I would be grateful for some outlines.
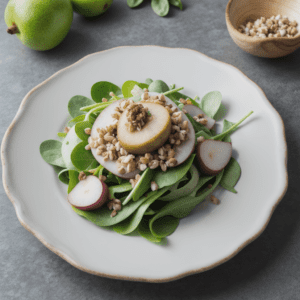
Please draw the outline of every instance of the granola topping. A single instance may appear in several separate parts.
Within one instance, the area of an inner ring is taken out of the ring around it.
[[[132,172],[138,169],[143,172],[146,168],[155,169],[160,167],[163,172],[168,168],[177,166],[176,153],[176,148],[187,140],[189,130],[187,121],[182,121],[182,112],[175,106],[166,104],[165,96],[162,94],[158,96],[149,96],[148,90],[144,90],[142,97],[142,104],[133,102],[133,99],[125,99],[121,101],[119,105],[115,108],[115,112],[112,116],[114,120],[114,124],[110,125],[105,128],[97,128],[97,136],[91,136],[86,149],[97,149],[96,154],[102,156],[105,161],[111,160],[117,162],[117,169],[120,174],[124,174]],[[167,141],[162,147],[151,153],[146,153],[143,155],[136,155],[128,153],[119,143],[117,133],[117,129],[118,121],[126,108],[127,112],[128,125],[131,131],[140,130],[152,119],[147,107],[142,105],[149,102],[162,105],[167,109],[170,115],[172,124],[171,133]],[[133,179],[131,183],[134,186],[139,178]]]

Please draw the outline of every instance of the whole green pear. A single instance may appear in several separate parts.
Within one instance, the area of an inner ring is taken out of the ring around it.
[[[113,1],[114,0],[71,0],[73,7],[74,11],[86,17],[92,17],[100,15],[104,13],[111,5]]]
[[[7,32],[16,35],[22,43],[32,49],[42,51],[51,49],[58,45],[65,37],[69,31],[73,18],[73,10],[70,0],[10,0],[7,5],[5,11],[5,21],[8,27]]]

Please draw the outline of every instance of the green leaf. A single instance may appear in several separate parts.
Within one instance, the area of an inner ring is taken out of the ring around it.
[[[58,132],[57,135],[59,138],[64,139],[66,137],[67,133],[63,132]]]
[[[207,116],[214,119],[216,114],[217,114],[221,106],[222,97],[221,93],[217,91],[213,91],[206,94],[202,99],[200,105],[200,107],[204,112]]]
[[[73,165],[79,170],[87,170],[93,168],[93,164],[95,164],[95,160],[97,162],[94,157],[91,151],[86,150],[85,147],[87,144],[86,142],[82,142],[77,145],[74,148],[71,154],[71,160]]]
[[[85,112],[81,111],[80,110],[81,107],[94,104],[94,101],[88,98],[83,96],[77,95],[78,96],[74,96],[69,100],[68,105],[68,111],[72,118],[76,118],[77,116],[85,114]]]
[[[122,183],[122,179],[114,174],[110,172],[108,172],[107,176],[106,174],[107,180],[104,182],[109,183],[120,184]]]
[[[161,239],[156,237],[153,235],[152,234],[149,227],[149,218],[146,218],[144,216],[140,223],[138,227],[138,231],[141,236],[149,241],[154,243],[158,243],[161,242]]]
[[[195,154],[192,154],[184,163],[176,167],[170,168],[165,172],[161,171],[158,171],[154,176],[153,181],[155,181],[160,189],[166,186],[170,186],[174,184],[178,181],[184,176],[185,176],[188,171],[190,168],[195,157]]]
[[[218,135],[211,137],[211,139],[218,140],[222,140],[226,137],[225,136],[229,135],[235,131],[242,122],[250,116],[253,112],[252,110],[251,112],[250,112],[239,121],[236,123],[231,123],[235,125],[233,125],[225,131],[224,131]]]
[[[144,0],[127,0],[127,3],[130,8],[134,8],[140,5]]]
[[[79,177],[79,172],[75,170],[70,170],[68,171],[69,175],[69,180],[68,191],[68,195],[78,183],[79,182],[78,175]]]
[[[183,6],[181,0],[169,0],[169,3],[172,5],[177,7],[181,10],[183,10]]]
[[[86,134],[85,131],[86,128],[92,128],[93,124],[87,121],[81,121],[83,122],[78,122],[75,126],[75,131],[78,137],[83,141],[87,142],[90,135]]]
[[[151,231],[152,235],[158,238],[163,238],[170,235],[175,231],[179,224],[179,219],[170,215],[165,215],[156,220],[156,222],[152,223],[150,229],[150,233]]]
[[[150,84],[148,89],[150,93],[151,92],[164,93],[170,90],[169,89],[169,88],[167,84],[161,80],[156,80],[154,81]]]
[[[191,165],[190,169],[187,171],[192,174],[191,175],[191,179],[183,186],[179,188],[178,187],[183,178],[178,181],[170,187],[170,193],[165,196],[160,197],[159,201],[160,200],[165,201],[172,201],[190,194],[196,187],[198,183],[199,179],[199,174],[195,166]],[[186,178],[183,179],[186,181]]]
[[[98,226],[102,226],[104,227],[108,226],[112,226],[119,223],[127,218],[136,211],[141,204],[154,195],[157,191],[154,192],[151,192],[147,194],[149,195],[143,197],[139,200],[135,202],[131,202],[124,206],[122,206],[122,210],[118,212],[116,216],[112,218],[113,217],[110,217],[111,212],[108,208],[107,206],[103,206],[97,210],[91,211],[84,211],[77,209],[74,207],[72,207],[75,212],[84,217]]]
[[[131,216],[131,217],[115,225],[114,224],[113,230],[121,234],[128,234],[134,231],[138,226],[144,215],[144,214],[148,208],[151,204],[168,190],[168,186],[164,188],[159,190],[155,193],[139,206],[139,207]]]
[[[132,195],[133,201],[137,201],[150,187],[151,185],[151,181],[155,173],[155,170],[148,168],[142,173],[142,174],[140,179],[133,190],[133,194]]]
[[[149,207],[148,207],[144,215],[154,215],[156,212],[152,209]]]
[[[206,139],[210,139],[211,137],[212,136],[206,133],[208,132],[200,131],[195,134],[196,138],[196,139],[201,136],[202,136]]]
[[[232,156],[229,162],[225,168],[224,174],[220,183],[221,186],[226,189],[234,193],[237,193],[234,187],[237,183],[240,177],[241,173],[241,169],[239,164]]]
[[[122,183],[124,184],[109,187],[109,191],[111,198],[117,198],[116,194],[119,193],[123,193],[129,191],[133,190],[132,189],[132,185],[128,182],[126,183]]]
[[[231,139],[229,135],[226,135],[222,140],[223,142],[227,142],[231,143]]]
[[[43,142],[42,142],[40,146],[40,153],[42,157],[48,164],[61,167],[66,168],[66,165],[63,159],[61,150],[62,148],[62,142],[55,140],[47,140]]]
[[[128,98],[134,96],[131,93],[131,92],[135,85],[138,85],[138,82],[130,80],[125,82],[124,82],[122,86],[122,93],[125,98]]]
[[[93,174],[93,175],[99,177],[97,176],[102,175],[104,168],[102,165],[99,165],[95,170]]]
[[[189,97],[181,93],[177,92],[174,92],[169,95],[167,95],[170,99],[178,105],[182,103],[179,101],[182,97],[184,99],[189,98]]]
[[[137,184],[135,186],[131,192],[124,201],[124,205],[125,205],[132,199],[134,200],[132,201],[136,201],[150,188],[151,182],[151,181],[155,173],[155,170],[148,168],[143,172],[143,173]]]
[[[233,126],[235,125],[235,123],[227,121],[228,120],[224,119],[223,124],[223,128],[222,132],[226,132],[228,130]],[[222,141],[227,142],[231,142],[231,140],[230,135],[225,135],[222,139]],[[234,131],[238,129],[239,128],[235,128]]]
[[[59,180],[65,184],[69,184],[69,178],[68,169],[64,169],[60,172],[59,172],[58,176]]]
[[[148,86],[154,81],[152,79],[148,78],[145,80],[145,82]]]
[[[120,88],[114,84],[110,82],[105,81],[101,81],[94,84],[91,89],[91,96],[94,101],[98,103],[101,102],[102,102],[102,98],[104,98],[108,99],[112,97],[108,94],[111,92],[118,96],[122,94],[122,92]]]
[[[77,123],[83,121],[85,117],[85,115],[83,114],[81,115],[80,115],[76,117],[69,121],[67,126],[72,127]]]
[[[150,221],[150,229],[152,234],[157,237],[161,238],[173,232],[176,228],[176,218],[183,218],[190,214],[194,207],[200,203],[216,188],[220,181],[223,175],[224,171],[223,169],[216,177],[211,189],[206,188],[201,194],[196,196],[197,191],[208,181],[214,177],[203,176],[203,178],[200,177],[199,181],[196,188],[194,192],[186,196],[170,202],[161,209]],[[167,216],[171,216],[174,218],[164,218]],[[165,228],[161,228],[163,224],[165,224]],[[161,217],[164,220],[160,221]]]
[[[170,97],[171,95],[175,95],[175,99],[176,98],[178,94],[184,95],[182,94],[177,92],[184,89],[184,87],[179,87],[181,88],[177,88],[164,92],[163,94],[166,96]],[[180,97],[178,100],[178,103],[180,103],[179,101]],[[170,99],[172,100],[171,97]]]
[[[135,85],[136,85],[142,89],[143,90],[144,88],[148,88],[148,85],[143,83],[140,83],[136,81],[129,80],[129,81],[124,82],[122,86],[122,93],[124,97],[124,98],[128,98],[133,96],[131,92],[134,89]]]
[[[218,121],[224,118],[227,113],[227,109],[225,105],[223,104],[222,103],[218,111],[214,117],[215,120]]]
[[[167,15],[169,11],[170,5],[168,1],[169,0],[151,0],[151,6],[154,12],[159,16],[163,17]]]
[[[222,132],[224,132],[231,128],[231,127],[235,125],[235,123],[227,121],[225,118],[223,122],[223,127]],[[237,128],[233,129],[236,130],[237,130]]]

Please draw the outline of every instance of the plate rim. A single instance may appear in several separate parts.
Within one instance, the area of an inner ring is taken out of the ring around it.
[[[226,262],[235,256],[244,248],[260,236],[264,231],[270,221],[275,209],[282,199],[287,191],[288,185],[287,158],[287,146],[284,123],[281,116],[268,99],[262,88],[236,67],[230,64],[213,58],[199,51],[193,49],[178,47],[169,47],[154,45],[145,45],[141,46],[120,46],[96,52],[89,54],[72,64],[56,72],[48,78],[30,90],[25,96],[21,102],[16,114],[4,135],[1,145],[2,176],[3,186],[9,199],[13,205],[18,219],[22,226],[34,236],[46,247],[51,251],[66,261],[73,266],[80,270],[90,274],[113,279],[117,279],[131,281],[145,282],[160,283],[174,281],[193,274],[201,273],[214,268]],[[6,157],[7,141],[9,136],[18,120],[22,115],[26,102],[34,92],[60,74],[91,56],[121,48],[145,48],[148,47],[153,47],[167,49],[192,51],[218,63],[229,66],[239,72],[243,77],[249,81],[260,91],[271,108],[276,112],[282,127],[284,143],[284,149],[285,185],[281,194],[271,209],[268,218],[264,224],[253,236],[243,243],[234,251],[229,255],[222,259],[206,267],[195,269],[173,276],[154,279],[142,277],[138,277],[118,275],[113,275],[92,270],[82,266],[67,255],[49,243],[40,235],[38,231],[32,228],[24,221],[22,219],[17,209],[15,200],[8,187],[6,180]]]

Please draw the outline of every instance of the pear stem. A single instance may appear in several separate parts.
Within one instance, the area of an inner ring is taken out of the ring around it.
[[[7,29],[7,33],[8,33],[12,35],[20,32],[19,31],[19,30],[16,24],[14,23],[13,22],[12,26],[8,27]]]

